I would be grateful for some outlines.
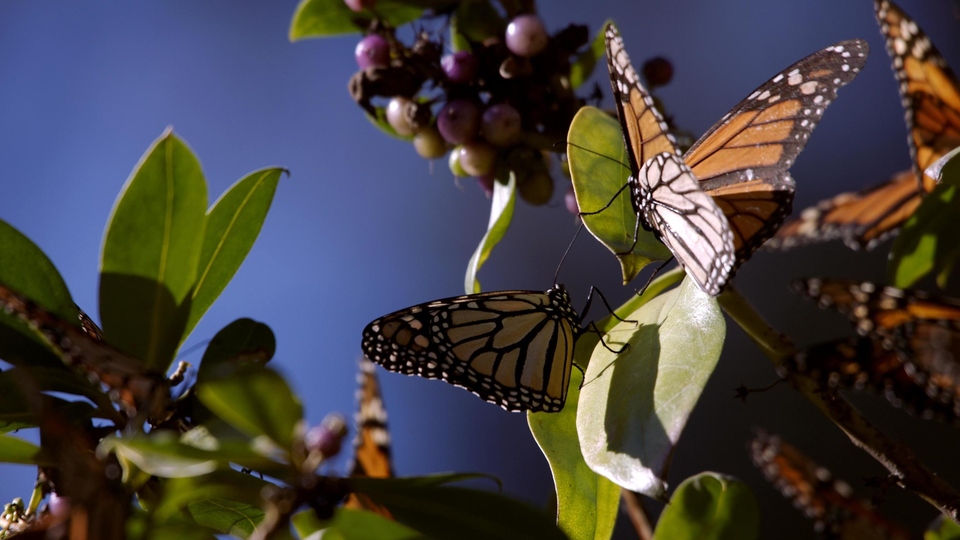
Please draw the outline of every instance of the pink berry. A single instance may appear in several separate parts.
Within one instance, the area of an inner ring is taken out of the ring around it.
[[[468,175],[477,176],[482,176],[490,174],[494,169],[496,161],[496,152],[493,147],[484,142],[478,141],[475,141],[465,144],[459,148],[459,164]]]
[[[375,0],[344,0],[344,2],[348,8],[355,12],[360,12],[366,9],[372,9],[376,3]]]
[[[502,103],[490,106],[483,113],[481,125],[481,133],[486,140],[495,146],[504,147],[514,144],[519,140],[521,132],[521,118],[519,112],[513,107],[507,104]]]
[[[571,214],[575,215],[579,215],[579,209],[574,190],[572,184],[568,189],[565,195],[564,199],[565,205],[567,209]]]
[[[304,442],[308,450],[314,452],[318,452],[325,457],[329,457],[337,454],[341,447],[342,441],[347,433],[346,421],[338,414],[334,413],[326,416],[322,421],[320,425],[315,426],[308,430],[304,437]]]
[[[464,99],[456,99],[446,104],[440,111],[437,118],[437,126],[444,139],[451,144],[462,144],[471,140],[475,137],[479,129],[481,115],[479,107],[475,102]]]
[[[410,136],[414,134],[414,129],[410,122],[410,109],[414,104],[410,99],[398,96],[391,99],[386,108],[386,118],[389,125],[401,136]]]
[[[441,66],[449,81],[456,83],[468,83],[473,81],[477,73],[477,61],[475,56],[471,53],[467,51],[460,51],[450,55],[444,56],[441,60]]]
[[[544,50],[547,45],[549,38],[543,23],[536,15],[526,14],[514,18],[507,27],[506,34],[506,44],[508,49],[515,54],[522,57],[532,57]]]
[[[388,42],[382,37],[376,34],[372,34],[362,39],[357,45],[355,51],[355,57],[358,64],[361,69],[366,69],[372,67],[385,67],[389,65],[390,55],[390,48]]]

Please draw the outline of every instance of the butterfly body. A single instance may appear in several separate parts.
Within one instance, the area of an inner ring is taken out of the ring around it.
[[[561,284],[546,291],[501,291],[468,295],[437,300],[403,309],[372,321],[363,331],[362,349],[367,358],[391,371],[433,379],[440,379],[473,392],[482,399],[499,405],[507,410],[559,411],[564,405],[572,366],[574,342],[581,329],[578,315],[571,305],[568,293]]]
[[[842,41],[802,59],[760,86],[732,109],[682,155],[629,60],[617,29],[610,23],[605,34],[611,83],[631,168],[630,195],[639,226],[654,231],[705,293],[717,295],[744,261],[775,233],[791,209],[795,185],[788,171],[839,88],[853,80],[865,62],[869,49],[863,40]]]

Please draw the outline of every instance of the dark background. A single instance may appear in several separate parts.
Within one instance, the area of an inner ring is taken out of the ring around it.
[[[352,412],[360,331],[370,319],[408,305],[461,293],[465,266],[487,223],[488,203],[471,178],[454,182],[443,159],[431,165],[418,157],[410,145],[384,136],[366,121],[345,90],[353,71],[356,36],[292,43],[285,37],[296,2],[177,1],[112,4],[8,0],[0,4],[0,162],[3,178],[0,217],[26,234],[47,252],[65,277],[77,303],[96,317],[99,252],[103,228],[119,189],[148,145],[170,124],[197,152],[209,181],[211,202],[240,176],[264,166],[281,165],[293,174],[281,184],[259,241],[234,280],[187,341],[188,346],[204,341],[236,317],[251,317],[271,325],[279,342],[274,362],[304,399],[309,420],[316,424],[328,411]],[[860,78],[843,90],[792,170],[798,186],[796,209],[833,194],[877,183],[910,164],[898,89],[868,0],[596,2],[540,2],[550,32],[576,21],[597,30],[607,17],[617,21],[634,62],[659,54],[673,60],[675,81],[659,93],[679,124],[699,135],[757,86],[797,59],[844,38],[865,37],[873,52]],[[808,538],[811,526],[760,478],[744,451],[754,425],[778,432],[870,496],[861,479],[885,472],[785,384],[743,402],[732,399],[737,385],[763,386],[776,378],[770,364],[731,322],[724,354],[676,450],[670,485],[706,469],[736,475],[751,484],[760,503],[765,536]],[[502,477],[507,492],[537,504],[546,503],[552,491],[549,469],[527,430],[524,414],[509,414],[447,384],[383,373],[381,378],[393,433],[396,468],[403,475],[448,471],[480,471]],[[873,253],[856,253],[834,244],[779,254],[758,253],[739,273],[735,283],[772,324],[803,345],[850,333],[843,320],[793,296],[787,289],[789,279],[807,274],[884,280],[887,243]],[[486,289],[546,289],[576,224],[561,204],[567,181],[560,179],[551,206],[535,208],[519,202],[511,230],[480,275]],[[954,483],[960,480],[954,460],[960,439],[952,428],[916,421],[869,394],[855,400],[892,435],[910,441],[935,470]],[[636,285],[621,288],[616,260],[586,235],[567,259],[560,276],[580,306],[589,285],[598,285],[614,303],[626,299]],[[944,0],[913,1],[903,4],[953,64],[960,62],[958,4]],[[916,531],[935,516],[934,509],[913,496],[892,489],[883,508]],[[0,501],[28,495],[34,479],[33,468],[5,465],[0,468]],[[604,69],[596,71],[611,107]],[[199,350],[184,359],[199,361]]]

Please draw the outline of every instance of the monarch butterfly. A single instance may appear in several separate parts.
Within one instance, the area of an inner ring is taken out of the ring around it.
[[[544,291],[504,291],[481,293],[442,299],[406,308],[374,320],[364,328],[361,347],[367,358],[391,371],[445,381],[468,390],[485,400],[510,411],[558,411],[563,407],[570,379],[575,339],[581,332],[580,319],[571,305],[568,293],[561,284]]]
[[[112,399],[124,407],[129,416],[145,412],[152,418],[158,418],[168,404],[170,381],[160,374],[147,371],[141,362],[115,349],[102,341],[98,327],[80,310],[78,314],[80,327],[46,310],[31,300],[6,286],[0,284],[0,308],[6,313],[15,316],[32,329],[49,344],[68,366],[75,368],[94,382],[106,386]]]
[[[960,143],[960,81],[918,24],[891,1],[875,1],[876,16],[893,62],[893,68],[899,83],[909,136],[908,141],[913,161],[913,170],[899,173],[886,182],[859,192],[843,193],[804,210],[798,217],[788,222],[766,246],[773,249],[784,249],[807,243],[839,239],[852,249],[872,249],[881,241],[894,234],[913,213],[925,195],[936,186],[937,180],[924,174],[925,169]]]
[[[360,370],[358,377],[359,388],[357,392],[358,408],[355,419],[358,431],[354,443],[354,460],[350,473],[350,477],[390,478],[394,476],[391,454],[391,445],[390,436],[387,426],[387,415],[384,405],[378,379],[372,362],[362,357],[359,364]],[[369,510],[388,517],[393,517],[389,510],[373,501],[365,493],[350,493],[344,507]]]
[[[629,183],[633,208],[638,217],[634,239],[641,225],[655,231],[704,292],[714,296],[758,247],[773,235],[791,209],[795,185],[788,171],[827,107],[836,97],[837,90],[856,78],[868,55],[868,45],[862,40],[843,41],[811,55],[785,69],[742,100],[680,157],[677,145],[630,62],[617,29],[609,23],[605,33],[610,79],[632,171]]]
[[[899,525],[888,520],[877,512],[867,500],[856,497],[850,485],[839,479],[835,479],[831,473],[794,447],[782,441],[780,437],[759,430],[749,445],[751,460],[763,473],[767,480],[809,518],[813,520],[815,530],[841,539],[864,538],[907,539],[911,536]]]
[[[877,287],[871,283],[813,278],[796,282],[793,288],[816,300],[821,307],[831,307],[849,316],[858,332],[877,341],[886,349],[892,350],[903,365],[906,372],[931,400],[947,404],[955,410],[954,416],[960,416],[960,375],[960,299],[933,296],[921,291],[910,291],[889,287]],[[870,355],[859,353],[855,356],[861,362]],[[897,397],[903,398],[904,389]],[[914,400],[921,409],[919,400]],[[882,355],[878,351],[874,357]]]

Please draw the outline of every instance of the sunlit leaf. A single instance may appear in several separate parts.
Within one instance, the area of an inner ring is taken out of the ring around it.
[[[33,465],[56,466],[56,462],[48,459],[44,459],[40,452],[40,448],[34,444],[17,437],[0,433],[0,462]]]
[[[189,317],[182,335],[186,337],[233,277],[252,247],[262,227],[281,176],[285,171],[279,168],[268,168],[251,173],[238,181],[221,196],[207,213],[206,224],[195,284],[191,296]]]
[[[423,13],[423,8],[401,0],[377,0],[376,5],[376,14],[369,10],[358,13],[351,11],[342,0],[301,0],[295,11],[289,32],[289,40],[294,41],[307,38],[332,36],[341,34],[358,33],[367,26],[375,16],[395,27],[416,19]]]
[[[628,283],[651,261],[668,259],[672,256],[669,250],[650,232],[640,227],[635,246],[634,234],[637,224],[637,217],[630,200],[630,190],[625,188],[630,172],[621,129],[616,119],[596,108],[587,106],[580,109],[571,123],[568,135],[567,150],[573,186],[579,208],[581,213],[598,213],[582,216],[585,226],[600,242],[616,255],[620,263],[624,283]]]
[[[960,213],[960,159],[954,156],[942,168],[939,184],[923,200],[905,224],[893,243],[888,268],[892,284],[901,288],[909,287],[931,272],[937,272],[943,288],[960,252],[960,229],[956,224],[956,217]]]
[[[725,334],[725,323],[716,300],[701,292],[690,279],[685,279],[679,288],[663,293],[624,318],[634,322],[619,322],[605,337],[608,346],[615,350],[627,343],[630,347],[617,354],[598,343],[587,368],[577,416],[577,426],[584,458],[591,468],[623,487],[653,497],[661,497],[666,488],[665,480],[674,448],[686,422],[719,358]]]
[[[960,525],[940,514],[928,527],[923,536],[924,540],[960,540]]]
[[[689,478],[680,484],[670,499],[658,521],[654,536],[654,540],[751,540],[759,537],[759,510],[755,498],[747,485],[731,477],[714,473],[705,472]]]
[[[107,226],[101,257],[100,278],[100,312],[104,334],[112,345],[144,361],[151,370],[166,371],[180,342],[190,310],[190,294],[194,285],[206,218],[207,188],[199,163],[191,150],[168,129],[147,151],[136,166],[117,199]]]
[[[480,284],[476,275],[489,256],[491,251],[503,238],[512,220],[516,197],[516,180],[514,174],[510,172],[508,184],[503,184],[498,181],[494,182],[491,211],[488,228],[479,245],[469,261],[465,279],[465,294],[472,294],[480,292]]]
[[[573,369],[566,403],[559,413],[528,413],[528,421],[531,431],[549,463],[557,495],[557,509],[558,525],[571,540],[607,539],[611,536],[616,520],[620,497],[620,488],[609,480],[591,470],[586,463],[581,452],[576,427],[577,404],[583,379],[581,372]],[[584,352],[589,355],[592,348]]]

